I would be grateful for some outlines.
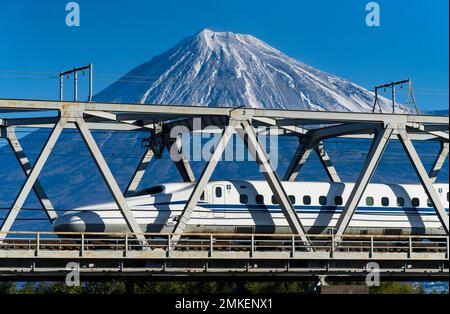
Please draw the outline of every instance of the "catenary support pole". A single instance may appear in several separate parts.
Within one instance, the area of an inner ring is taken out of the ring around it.
[[[74,77],[74,101],[77,101],[78,99],[78,74],[76,70],[75,69],[73,73]]]
[[[59,84],[60,98],[59,96],[60,101],[63,101],[63,87],[64,75],[61,74],[61,71],[59,74]]]
[[[89,65],[89,90],[88,101],[92,102],[93,92],[93,65],[91,62]]]

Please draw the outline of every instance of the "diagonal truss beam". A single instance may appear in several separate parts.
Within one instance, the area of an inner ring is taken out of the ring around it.
[[[306,232],[280,180],[276,172],[273,168],[265,151],[261,144],[258,140],[255,132],[249,121],[245,120],[241,122],[246,135],[246,137],[241,132],[237,132],[243,139],[250,152],[253,154],[256,161],[261,166],[266,180],[279,203],[283,213],[289,225],[294,233],[299,235],[301,239],[304,243],[310,243],[306,236]]]
[[[336,225],[336,237],[339,239],[344,234],[359,203],[367,186],[368,185],[385,150],[390,138],[395,128],[390,124],[378,131],[373,141],[368,155],[363,168],[353,188],[345,205],[345,207]]]
[[[429,174],[429,178],[433,184],[436,180],[440,171],[442,168],[449,153],[449,143],[447,142],[440,142],[441,147],[438,155],[433,164],[432,169],[431,167]]]
[[[433,186],[433,182],[428,175],[427,172],[422,163],[420,157],[417,153],[408,135],[404,129],[400,129],[398,135],[401,143],[404,148],[413,167],[429,199],[434,207],[439,218],[448,236],[449,232],[449,218],[441,201],[436,191]]]
[[[301,169],[306,162],[313,150],[315,151],[331,182],[341,182],[340,178],[335,168],[332,163],[330,158],[325,149],[322,141],[316,146],[311,144],[301,145],[300,146],[295,153],[293,158],[283,178],[283,181],[295,181],[296,178]],[[302,136],[303,136],[309,132],[313,135],[300,138],[308,139],[311,143],[317,142],[311,138],[319,138],[326,135],[319,133],[319,134],[297,126],[278,126],[279,122],[277,120],[268,118],[254,118],[255,121],[270,126],[276,126],[280,128]],[[340,132],[361,131],[361,129],[368,129],[367,125],[363,126],[359,124],[352,128],[346,125],[344,129],[336,130],[334,129],[330,132]]]
[[[14,154],[22,169],[27,177],[30,173],[32,169],[31,164],[22,147],[17,137],[14,129],[8,128],[6,132],[6,138]],[[44,209],[50,221],[52,221],[57,218],[57,214],[51,202],[42,187],[38,179],[37,178],[33,186],[33,189],[40,203]]]
[[[126,189],[125,190],[124,195],[127,196],[132,194],[136,192],[139,185],[146,171],[149,164],[153,158],[154,157],[154,153],[152,149],[148,148],[141,159],[139,164],[134,173]]]
[[[155,155],[153,150],[150,146],[146,151],[141,159],[139,164],[134,173],[124,193],[125,196],[129,196],[136,192],[138,187],[144,176],[149,164]],[[172,158],[178,171],[184,182],[188,182],[195,183],[195,176],[190,165],[189,161],[183,153],[178,153],[182,151],[182,145],[181,140],[178,136],[177,139],[173,142],[176,146],[175,147],[176,150],[179,155],[177,159]],[[172,154],[172,148],[169,141],[166,142],[166,147],[170,154]]]
[[[145,237],[132,212],[122,192],[104,158],[85,122],[83,118],[79,118],[74,121],[82,137],[104,180],[125,220],[130,231],[134,233],[137,239],[143,243],[146,243]]]
[[[182,147],[182,141],[180,136],[177,136],[176,140],[172,144],[176,146],[172,148],[168,142],[167,144],[167,148],[171,156],[172,160],[173,160],[178,171],[184,182],[195,183],[195,176],[191,167],[188,159],[183,152]],[[177,154],[177,156],[172,156],[173,152]],[[176,152],[173,151],[174,148]]]
[[[365,134],[369,133],[369,135],[375,126],[367,123],[344,123],[340,124],[331,126],[317,129],[309,131],[308,135],[310,136],[312,142],[315,142],[323,140],[327,138],[334,138],[340,136],[351,134]]]
[[[313,144],[309,138],[304,138],[305,142],[298,147],[283,177],[283,181],[288,181],[292,182],[295,181],[301,169],[304,165],[310,156],[313,151],[315,151],[325,171],[331,182],[342,182],[330,158],[323,145],[323,142],[319,142],[318,144]]]
[[[125,197],[126,196],[133,194],[137,189],[146,171],[149,164],[155,155],[152,149],[148,148],[144,154],[129,183],[124,193]],[[180,160],[174,162],[184,182],[188,182],[195,183],[195,177],[189,162],[183,154]],[[181,150],[181,141],[177,140],[175,144],[176,144],[178,149]],[[166,147],[170,152],[170,145]]]
[[[258,123],[268,126],[274,126],[280,129],[298,134],[306,134],[309,130],[306,129],[302,127],[296,125],[286,126],[282,126],[278,124],[276,119],[260,117],[254,117],[253,120]]]
[[[310,145],[309,141],[307,141],[302,144],[301,143],[294,154],[293,158],[290,163],[283,178],[283,181],[289,181],[291,182],[296,181],[295,180],[304,164],[305,164],[307,160],[311,154],[314,148]]]
[[[33,167],[20,190],[20,191],[14,202],[3,223],[0,230],[0,244],[7,236],[6,232],[8,232],[12,226],[28,196],[44,166],[66,123],[66,118],[61,118],[55,125],[40,154],[37,159]]]
[[[279,126],[279,122],[277,120],[268,118],[254,118],[255,121],[270,126],[276,126],[282,129],[298,134],[301,138],[309,141],[310,142],[299,146],[293,157],[294,158],[289,165],[283,178],[283,181],[294,181],[313,150],[316,152],[331,182],[341,182],[336,170],[333,165],[330,158],[325,149],[321,141],[317,146],[311,144],[316,142],[316,140],[312,140],[313,137],[319,137],[322,135],[297,126]],[[360,130],[363,126],[358,125],[355,130]],[[303,136],[309,132],[312,134],[312,137],[308,136]],[[349,127],[345,127],[345,132],[349,131]],[[363,128],[367,129],[367,125]]]
[[[124,193],[125,196],[128,196],[136,192],[138,187],[144,176],[149,164],[155,155],[153,148],[149,147],[141,159],[139,164],[134,173]],[[175,160],[172,158],[178,171],[184,182],[188,182],[195,183],[195,176],[188,160],[184,154],[181,154],[179,159]],[[177,138],[174,142],[177,151],[182,151],[182,146],[181,139]],[[172,154],[170,142],[166,142],[166,147],[170,154]]]
[[[319,158],[320,161],[328,176],[330,181],[333,182],[341,182],[341,180],[328,154],[324,148],[323,142],[320,142],[314,149]]]
[[[407,127],[421,131],[435,136],[443,140],[449,142],[448,123],[446,126],[442,125],[441,127],[445,128],[444,129],[444,130],[441,129],[437,126],[429,126],[429,127],[423,124],[419,123],[407,123]]]
[[[194,187],[192,192],[182,212],[174,229],[172,238],[174,242],[178,241],[183,233],[190,219],[194,210],[197,205],[201,195],[210,179],[212,174],[216,167],[229,141],[233,134],[235,129],[238,124],[238,121],[230,119],[229,124],[224,130],[221,138],[214,150],[210,160],[208,162]]]

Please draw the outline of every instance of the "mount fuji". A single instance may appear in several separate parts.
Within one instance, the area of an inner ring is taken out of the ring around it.
[[[206,29],[193,36],[184,39],[172,48],[133,69],[94,97],[94,101],[151,104],[169,104],[232,107],[243,106],[255,108],[333,111],[346,111],[367,112],[372,110],[374,99],[374,93],[349,81],[321,71],[287,56],[264,42],[250,35],[227,32],[216,32]],[[392,112],[392,106],[390,100],[380,97],[380,104],[383,111]],[[404,109],[400,106],[395,109],[399,111]]]

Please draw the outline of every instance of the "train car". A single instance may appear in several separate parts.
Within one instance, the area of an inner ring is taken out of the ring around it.
[[[275,196],[266,181],[237,181],[217,181],[208,183],[184,232],[191,233],[292,233]],[[358,235],[445,235],[445,231],[430,201],[421,185],[377,184],[369,184],[353,216],[346,233]],[[353,188],[354,183],[302,182],[282,182],[285,189],[294,207],[308,234],[329,234],[333,231]],[[142,190],[126,199],[138,223],[145,232],[156,232],[167,233],[172,232],[194,187],[193,183],[166,183]],[[102,203],[73,209],[61,215],[54,221],[53,228],[55,232],[128,232],[127,225],[115,203]],[[449,201],[449,184],[433,184],[448,215]]]

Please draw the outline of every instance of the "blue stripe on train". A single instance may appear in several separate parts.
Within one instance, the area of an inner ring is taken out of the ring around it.
[[[271,212],[281,212],[281,207],[278,205],[256,205],[250,204],[246,205],[242,204],[233,204],[229,205],[223,204],[210,204],[202,202],[198,202],[200,206],[210,209],[219,209],[230,212],[242,212],[255,209],[267,210]],[[429,214],[435,214],[434,208],[428,207],[414,208],[416,207],[407,207],[403,208],[395,207],[373,207],[358,207],[356,211],[360,213],[363,212],[369,214],[374,213],[406,213],[426,215]],[[308,213],[314,213],[318,212],[325,213],[327,212],[332,213],[338,213],[343,211],[344,206],[307,206],[295,205],[294,208],[297,212]],[[176,201],[172,202],[162,202],[158,203],[141,205],[142,206],[151,206],[174,205],[181,205],[187,203],[184,201]],[[446,212],[448,213],[449,209],[445,208]]]

